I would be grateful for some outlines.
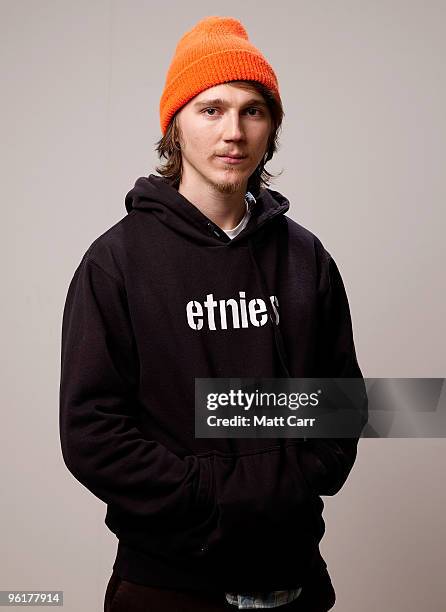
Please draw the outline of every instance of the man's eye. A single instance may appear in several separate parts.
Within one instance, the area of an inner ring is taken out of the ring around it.
[[[256,107],[250,107],[246,110],[249,111],[253,111],[251,110],[257,111],[257,115],[262,114],[261,113],[261,109],[260,109]],[[206,114],[209,111],[215,111],[218,109],[211,107],[210,107],[203,109],[203,111],[202,112]],[[208,116],[215,116],[214,112],[213,114],[208,114]],[[256,115],[250,114],[250,116],[256,116]]]

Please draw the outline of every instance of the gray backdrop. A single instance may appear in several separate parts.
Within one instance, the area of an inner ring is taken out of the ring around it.
[[[117,541],[104,524],[105,506],[71,477],[61,458],[58,429],[58,397],[61,318],[68,285],[83,253],[95,238],[125,215],[124,197],[137,177],[155,171],[154,143],[160,136],[158,105],[168,65],[180,36],[206,15],[234,16],[243,22],[253,43],[261,49],[277,73],[285,110],[280,151],[267,168],[284,174],[271,186],[291,199],[290,216],[319,236],[338,263],[349,297],[359,363],[367,377],[445,377],[445,305],[445,91],[446,3],[439,1],[279,1],[174,2],[95,0],[1,1],[2,134],[3,264],[4,291],[2,325],[3,357],[1,452],[2,480],[0,589],[64,589],[66,612],[102,610],[105,588],[111,572]],[[327,530],[321,546],[338,596],[334,612],[441,612],[446,602],[445,543],[444,439],[361,439],[358,460],[344,488],[334,498],[324,498]]]

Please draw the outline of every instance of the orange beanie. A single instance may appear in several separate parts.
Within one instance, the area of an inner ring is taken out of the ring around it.
[[[168,71],[164,88],[160,101],[160,120],[161,130],[164,136],[171,119],[177,110],[202,91],[221,83],[236,80],[256,80],[271,89],[280,101],[280,97],[277,78],[272,68],[260,51],[248,40],[248,35],[243,25],[237,19],[230,17],[209,16],[201,20],[190,30],[185,33],[178,43]]]

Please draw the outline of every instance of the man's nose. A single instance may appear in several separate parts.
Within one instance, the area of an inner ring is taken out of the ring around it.
[[[227,113],[224,119],[223,136],[224,140],[239,140],[244,137],[243,126],[239,115],[236,111],[236,113]]]

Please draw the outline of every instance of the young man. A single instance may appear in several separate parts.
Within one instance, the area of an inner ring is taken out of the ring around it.
[[[181,38],[170,66],[160,105],[162,138],[158,144],[159,155],[167,160],[155,175],[139,178],[125,200],[127,215],[92,243],[75,272],[68,291],[63,318],[60,399],[60,433],[64,462],[75,477],[108,506],[105,523],[120,541],[105,599],[106,612],[227,610],[277,607],[302,612],[324,612],[334,607],[335,593],[318,545],[325,531],[322,495],[335,495],[345,483],[356,457],[358,439],[194,438],[194,378],[265,377],[363,377],[356,359],[348,301],[336,263],[315,235],[287,217],[288,199],[267,187],[265,164],[272,157],[283,114],[276,75],[237,19],[206,17]]]

